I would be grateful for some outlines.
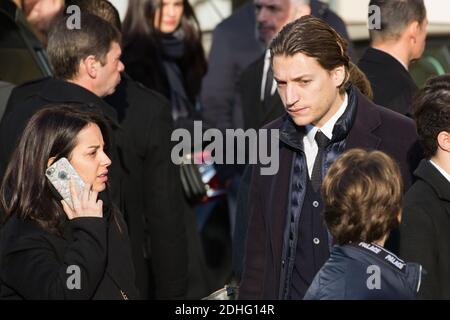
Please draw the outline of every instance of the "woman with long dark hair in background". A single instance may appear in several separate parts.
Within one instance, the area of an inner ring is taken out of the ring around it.
[[[106,153],[109,143],[108,127],[103,118],[95,113],[80,111],[80,105],[74,106],[52,105],[37,112],[29,121],[9,164],[0,191],[1,208],[5,213],[5,221],[0,233],[0,299],[123,299],[138,298],[138,293],[134,283],[134,271],[126,225],[121,214],[113,205],[108,194],[108,171],[111,161]],[[63,157],[67,159],[85,184],[84,190],[77,190],[76,184],[70,186],[70,204],[61,198],[46,176],[49,167]]]
[[[197,19],[191,6],[187,0],[130,0],[128,10],[123,25],[123,54],[122,59],[130,76],[147,87],[163,94],[171,101],[173,118],[177,127],[190,128],[199,111],[198,97],[201,89],[201,81],[207,69],[207,65],[201,39],[201,33]]]
[[[135,80],[140,82],[147,87],[160,93],[170,100],[172,116],[175,128],[184,128],[193,133],[194,120],[200,120],[200,110],[199,97],[202,79],[207,70],[207,65],[202,45],[200,28],[192,7],[187,0],[130,0],[128,10],[122,26],[123,52],[121,59],[125,65],[127,73]],[[212,292],[215,288],[211,283],[213,277],[209,275],[201,242],[194,210],[200,210],[194,204],[196,200],[192,200],[186,187],[187,183],[183,183],[186,197],[191,202],[185,213],[185,221],[187,230],[189,254],[188,289],[186,298],[191,299],[203,298]],[[191,169],[198,170],[195,166]]]

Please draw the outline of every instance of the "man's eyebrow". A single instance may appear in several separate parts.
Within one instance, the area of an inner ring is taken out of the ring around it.
[[[305,78],[309,78],[313,76],[309,74],[304,74],[299,76],[298,76],[293,79],[294,82],[295,80],[295,82],[303,80]]]
[[[303,75],[298,76],[293,79],[292,80],[292,81],[297,82],[303,80],[305,78],[309,78],[313,76],[309,74],[305,74]],[[287,82],[279,79],[275,76],[274,77],[275,81],[280,82]]]

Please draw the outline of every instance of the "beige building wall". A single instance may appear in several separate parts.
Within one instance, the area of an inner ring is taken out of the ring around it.
[[[367,18],[367,12],[368,8],[369,0],[331,0],[331,5],[335,10],[346,22],[350,23],[361,22],[365,22]],[[425,3],[427,10],[429,20],[433,23],[450,23],[450,1],[446,0],[425,0]]]
[[[329,3],[332,9],[341,16],[348,26],[351,39],[368,39],[368,29],[363,25],[367,25],[367,16],[369,0],[321,0]],[[231,14],[231,0],[189,0],[194,8],[203,32],[203,41],[206,52],[208,53],[211,43],[211,34],[216,25]],[[437,33],[443,32],[450,33],[450,0],[425,0],[430,24],[430,32]],[[122,19],[124,18],[128,4],[128,0],[110,0],[118,9]]]

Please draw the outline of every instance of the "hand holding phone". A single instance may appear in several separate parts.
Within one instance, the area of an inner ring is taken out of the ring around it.
[[[89,216],[102,217],[102,200],[97,201],[98,193],[91,190],[91,184],[85,184],[81,177],[80,177],[67,158],[61,158],[50,166],[47,169],[45,174],[49,180],[61,196],[64,210],[70,219],[82,216]]]
[[[103,204],[102,200],[97,200],[98,192],[91,190],[91,185],[86,183],[80,197],[78,197],[75,189],[75,185],[71,180],[70,185],[70,190],[72,198],[73,204],[73,209],[69,207],[65,200],[61,201],[65,212],[70,220],[79,217],[103,217]]]
[[[81,194],[82,190],[84,189],[85,183],[70,163],[68,159],[63,157],[54,163],[46,169],[46,175],[49,180],[54,187],[69,206],[73,209],[72,197],[69,182],[72,181],[75,185],[75,190],[77,194]]]

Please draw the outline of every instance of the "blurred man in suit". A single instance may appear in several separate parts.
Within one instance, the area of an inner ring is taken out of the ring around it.
[[[426,9],[423,0],[371,0],[368,6],[376,6],[380,7],[381,29],[370,28],[371,47],[364,54],[357,65],[367,76],[372,86],[374,93],[374,102],[380,105],[405,115],[411,115],[412,98],[418,88],[408,71],[410,64],[420,58],[424,52],[427,28]]]

